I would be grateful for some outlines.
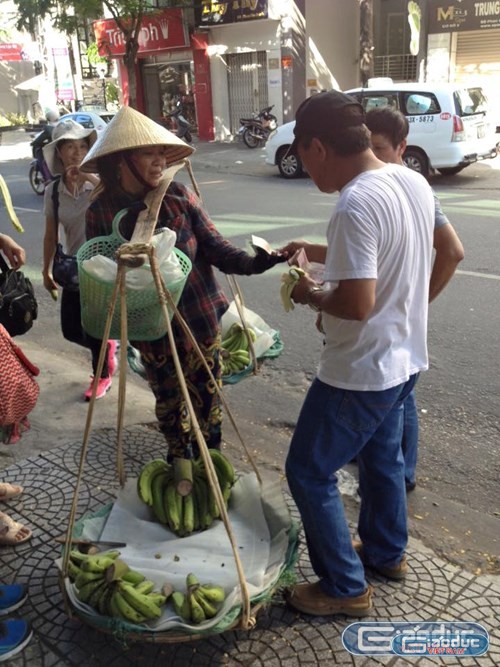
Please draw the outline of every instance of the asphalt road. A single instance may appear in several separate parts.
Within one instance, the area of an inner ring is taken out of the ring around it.
[[[420,414],[421,436],[418,487],[409,503],[413,531],[445,556],[452,551],[457,562],[463,550],[469,566],[498,571],[500,550],[498,545],[500,448],[499,443],[500,405],[500,358],[498,347],[500,271],[498,261],[500,242],[500,202],[499,171],[480,163],[451,178],[435,177],[433,184],[466,249],[466,257],[452,283],[431,307],[429,334],[431,369],[421,377],[417,392]],[[291,432],[310,381],[314,375],[322,342],[314,327],[314,314],[301,306],[286,315],[279,300],[279,276],[283,270],[278,267],[262,276],[240,279],[247,306],[257,311],[269,324],[280,331],[286,347],[279,359],[266,361],[259,376],[227,389],[228,398],[246,418],[269,428],[266,457],[280,469],[286,452],[274,445],[273,432]],[[320,194],[310,180],[284,181],[265,168],[252,176],[231,174],[229,170],[197,172],[205,204],[221,232],[238,245],[245,247],[252,233],[262,236],[277,248],[292,238],[324,239],[325,228],[337,196]],[[35,284],[41,308],[37,337],[48,349],[61,344],[56,306],[40,285],[43,229],[42,199],[30,191],[27,177],[28,159],[2,162],[1,169],[26,232],[22,240],[29,257],[28,271]],[[85,353],[71,346],[74,355],[85,363]]]

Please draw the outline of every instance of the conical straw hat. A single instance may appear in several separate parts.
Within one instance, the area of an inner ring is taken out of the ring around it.
[[[193,153],[195,149],[167,129],[131,107],[126,106],[121,108],[104,130],[100,134],[96,142],[86,156],[81,165],[81,170],[87,172],[97,172],[97,160],[104,156],[118,152],[153,145],[163,145],[167,147],[166,157],[168,166],[179,162]]]

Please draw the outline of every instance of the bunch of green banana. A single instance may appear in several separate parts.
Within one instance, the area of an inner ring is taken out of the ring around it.
[[[190,492],[184,495],[179,494],[174,471],[177,464],[171,466],[165,462],[158,460],[148,463],[141,472],[138,481],[138,490],[140,498],[147,504],[151,506],[156,519],[180,537],[189,536],[192,532],[209,528],[215,519],[220,517],[214,494],[209,484],[204,464],[201,458],[195,461],[183,461],[184,466],[188,465],[188,475],[192,480],[192,487]],[[227,506],[233,484],[236,478],[233,466],[219,450],[210,449],[209,451],[216,470],[222,493]]]
[[[166,475],[169,479],[173,474],[173,467],[163,459],[154,459],[156,460],[149,461],[142,469],[138,478],[137,486],[138,495],[143,502],[152,507],[153,505],[153,483],[156,483],[156,490],[158,490],[160,480],[164,481]]]
[[[183,496],[178,492],[174,466],[163,460],[157,459],[146,464],[140,473],[137,484],[138,494],[142,501],[151,507],[158,522],[169,527],[172,531],[180,536],[188,535],[195,530],[194,519],[193,496],[190,494]],[[184,465],[188,465],[191,478],[193,474],[191,461],[184,461]]]
[[[147,580],[143,574],[135,570],[130,569],[124,561],[118,558],[120,554],[116,551],[90,556],[74,550],[70,553],[69,568],[69,575],[77,590],[76,594],[79,600],[87,604],[103,615],[119,618],[131,623],[141,623],[161,617],[161,607],[167,602],[167,596],[162,593],[154,591],[155,586],[154,582]]]
[[[209,483],[204,462],[201,457],[194,461],[193,491],[195,508],[196,508],[195,515],[197,516],[200,530],[204,530],[210,527],[215,519],[220,518],[220,512],[216,502],[215,495]],[[209,448],[209,452],[217,475],[219,485],[227,508],[231,492],[231,490],[236,480],[236,476],[234,468],[230,461],[218,450]]]
[[[160,593],[153,593],[154,583],[146,580],[134,586],[134,585],[121,579],[114,583],[107,596],[106,603],[110,616],[121,619],[133,624],[140,624],[160,618],[162,611],[161,607],[165,604],[167,598]]]
[[[98,604],[100,599],[108,589],[107,571],[112,567],[115,572],[115,565],[122,562],[124,567],[118,566],[121,571],[125,571],[129,569],[123,561],[119,561],[120,552],[116,551],[110,551],[91,555],[82,553],[76,550],[72,550],[70,554],[68,570],[69,576],[75,585],[77,592],[77,596],[79,600],[99,610]]]
[[[187,593],[177,592],[172,593],[172,602],[176,613],[184,621],[198,625],[211,618],[217,615],[220,606],[225,598],[225,590],[220,586],[205,584],[202,585],[194,574],[190,573],[187,577],[186,581]]]
[[[250,327],[247,328],[248,336],[243,327],[238,323],[234,323],[229,329],[226,335],[221,342],[221,355],[222,375],[229,375],[243,371],[250,365],[251,361],[249,350],[249,337],[253,344],[256,339],[256,332]]]

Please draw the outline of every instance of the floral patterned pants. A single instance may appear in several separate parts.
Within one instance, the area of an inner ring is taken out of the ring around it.
[[[178,379],[173,357],[166,337],[155,341],[133,343],[141,352],[141,358],[146,370],[147,379],[156,399],[156,414],[160,428],[168,445],[168,460],[171,461],[173,457],[190,458],[199,456],[199,449],[194,429],[185,398]],[[187,350],[179,343],[177,349],[195,415],[208,448],[220,449],[222,413],[219,398],[214,384],[203,363],[194,349]],[[220,350],[220,335],[217,338],[199,345],[205,359],[220,388],[222,386],[219,356]]]

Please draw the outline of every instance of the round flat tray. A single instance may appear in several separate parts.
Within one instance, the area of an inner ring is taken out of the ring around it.
[[[61,571],[59,579],[65,605],[66,611],[70,617],[75,617],[98,631],[114,636],[118,640],[123,642],[176,643],[194,641],[239,628],[250,629],[242,626],[242,608],[240,603],[230,609],[212,626],[203,630],[174,628],[167,630],[153,630],[146,626],[131,624],[124,620],[102,615],[88,613],[74,604],[68,592],[69,579]],[[299,527],[294,521],[290,521],[287,529],[288,543],[277,577],[269,586],[250,599],[250,618],[254,620],[258,611],[264,606],[269,603],[276,592],[290,585],[294,580],[294,569],[298,552],[298,537]],[[82,526],[85,516],[75,524],[73,537],[81,537]],[[110,504],[93,513],[93,517],[106,515],[110,510]]]

